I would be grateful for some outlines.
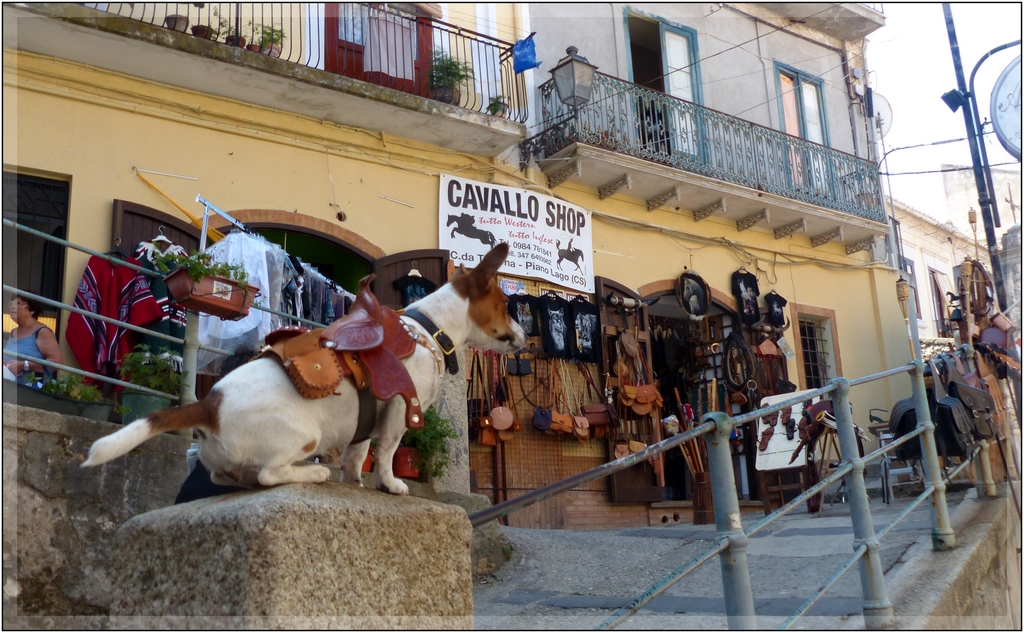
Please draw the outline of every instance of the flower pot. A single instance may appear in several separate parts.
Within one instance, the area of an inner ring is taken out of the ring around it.
[[[225,43],[229,46],[246,47],[246,39],[244,36],[240,37],[231,35],[225,37]]]
[[[410,447],[399,446],[396,450],[393,459],[393,473],[396,477],[408,479],[418,479],[420,476],[419,463],[419,456],[416,450]]]
[[[372,472],[374,456],[374,452],[372,446],[369,450],[362,466],[362,472]]]
[[[255,52],[261,52],[261,48],[259,44],[252,43],[254,44],[248,44],[245,48],[250,51]]]
[[[219,36],[219,31],[213,30],[210,26],[201,24],[192,27],[191,31],[194,36],[199,38],[211,40],[216,40]]]
[[[456,105],[460,104],[461,96],[460,89],[456,88],[438,87],[433,89],[433,99],[445,103]]]
[[[228,278],[209,276],[202,278],[199,282],[195,282],[189,277],[187,269],[177,269],[164,278],[172,298],[186,309],[201,312],[229,320],[237,320],[246,317],[258,291],[256,287],[247,285],[241,286],[236,282]]]
[[[189,21],[187,16],[174,14],[166,16],[163,23],[164,26],[169,29],[184,33],[188,28]]]
[[[3,401],[23,406],[50,411],[66,415],[73,415],[101,421],[107,421],[112,410],[113,404],[108,402],[88,402],[53,394],[49,394],[37,389],[5,380],[3,384]]]
[[[130,410],[122,416],[122,423],[127,424],[135,420],[149,416],[151,413],[169,408],[171,404],[171,400],[167,398],[141,393],[129,391],[125,391],[122,396],[122,405]]]
[[[259,52],[266,55],[277,58],[281,56],[282,52],[282,48],[280,44],[276,43],[271,43],[269,44],[264,44],[259,48]]]

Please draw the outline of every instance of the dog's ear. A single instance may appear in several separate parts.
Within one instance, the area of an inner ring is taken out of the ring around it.
[[[507,243],[502,242],[497,245],[486,255],[478,266],[473,271],[473,275],[478,275],[485,280],[489,280],[495,277],[499,268],[504,262],[508,256],[509,248]]]

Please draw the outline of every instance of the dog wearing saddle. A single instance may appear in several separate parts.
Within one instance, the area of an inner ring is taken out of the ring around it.
[[[343,482],[361,485],[360,471],[372,437],[378,441],[375,457],[381,488],[393,494],[408,494],[408,486],[392,474],[392,458],[407,427],[422,425],[419,409],[427,409],[437,400],[442,372],[458,373],[458,359],[467,346],[507,353],[521,349],[527,340],[523,329],[508,314],[505,297],[494,276],[508,255],[508,244],[502,243],[491,250],[471,273],[460,267],[448,284],[408,307],[392,324],[367,289],[362,310],[356,301],[350,314],[356,320],[340,321],[328,329],[279,335],[259,357],[229,373],[199,402],[154,413],[94,442],[83,466],[97,466],[122,455],[161,432],[195,428],[199,437],[199,458],[210,471],[213,483],[246,486],[327,481],[329,468],[303,460],[332,448],[344,445],[342,460]],[[357,382],[376,396],[371,402],[376,411],[364,438],[360,425],[360,393]],[[315,354],[285,360],[278,353],[289,344],[303,346],[314,340]],[[349,378],[317,384],[316,377],[333,361]],[[403,366],[411,385],[396,373],[392,358]],[[291,379],[295,371],[305,376],[305,383]],[[312,393],[300,394],[298,383]]]

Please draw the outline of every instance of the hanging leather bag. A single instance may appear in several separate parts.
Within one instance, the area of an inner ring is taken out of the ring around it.
[[[591,427],[603,427],[613,425],[617,426],[618,420],[613,406],[604,402],[588,370],[581,363],[576,366],[584,376],[588,390],[592,392],[597,401],[597,404],[586,404],[581,407],[581,412],[587,419]]]
[[[553,385],[551,379],[550,368],[551,366],[549,362],[548,385],[548,396],[547,407],[535,406],[532,422],[535,428],[539,431],[547,433],[552,433],[551,429],[552,421],[552,397]]]
[[[936,403],[933,416],[936,427],[935,438],[939,454],[944,456],[965,458],[968,454],[968,447],[972,440],[972,417],[959,399],[946,394],[941,375],[934,361],[928,361],[932,370],[934,394]]]
[[[983,439],[992,439],[996,434],[992,417],[996,410],[996,402],[988,392],[956,381],[950,381],[947,387],[950,394],[961,402],[970,413],[972,420],[971,431],[976,438]]]
[[[493,426],[493,419],[489,416],[490,405],[489,390],[484,381],[478,352],[474,349],[474,363],[478,388],[482,391],[482,403],[481,414],[476,421],[476,425],[479,430],[478,435],[478,439],[481,444],[489,446],[497,446],[497,433]]]
[[[553,388],[553,392],[555,393],[552,414],[551,430],[560,433],[572,434],[573,430],[573,419],[571,415],[559,412],[558,400],[563,398],[564,389],[561,385],[559,366],[560,362],[556,359],[552,359],[553,367],[551,377]],[[567,404],[563,399],[562,409],[569,409]]]
[[[504,383],[504,372],[500,369],[501,364],[504,359],[504,355],[496,355],[495,360],[499,366],[498,368],[493,368],[493,363],[489,363],[489,376],[497,370],[497,374],[494,384],[495,397],[493,401],[497,404],[490,411],[490,415],[494,429],[498,431],[509,431],[513,424],[514,417],[510,408],[505,406],[509,398],[509,394],[506,392],[507,388]]]
[[[586,442],[590,437],[590,428],[588,419],[582,415],[578,391],[574,388],[570,389],[570,384],[563,380],[563,387],[565,391],[566,401],[571,401],[567,394],[572,393],[571,404],[569,405],[573,420],[572,434],[582,443]]]

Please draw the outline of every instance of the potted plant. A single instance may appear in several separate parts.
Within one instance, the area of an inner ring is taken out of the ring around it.
[[[211,24],[198,24],[191,27],[191,31],[194,36],[202,39],[215,40],[219,39],[220,35],[220,26],[222,22],[216,7],[212,9],[210,19]]]
[[[96,386],[83,383],[82,377],[75,373],[61,380],[51,379],[43,383],[39,389],[7,380],[3,381],[3,399],[18,405],[41,409],[67,415],[74,415],[101,421],[107,421],[115,404],[103,399],[101,392]],[[37,376],[31,372],[25,377],[33,384],[37,382]]]
[[[498,95],[490,98],[486,111],[493,116],[504,116],[508,106],[503,95]]]
[[[275,57],[281,57],[282,45],[286,37],[283,28],[276,28],[272,26],[265,25],[261,25],[261,34],[258,52]]]
[[[407,429],[393,458],[393,471],[396,477],[417,478],[424,474],[432,478],[438,478],[442,476],[449,463],[450,456],[447,441],[459,438],[449,420],[441,417],[433,407],[424,412],[424,424],[421,429]]]
[[[154,354],[148,345],[136,345],[135,351],[124,355],[119,372],[121,379],[143,387],[170,394],[178,394],[181,383],[181,375],[175,362],[168,353]],[[149,415],[152,412],[168,408],[171,403],[171,399],[145,393],[126,390],[122,395],[122,404],[127,411],[121,415],[124,424]]]
[[[227,18],[222,18],[220,22],[220,31],[225,33],[225,43],[230,46],[237,46],[243,49],[246,45],[246,37],[236,32],[234,21]],[[253,25],[250,19],[245,25],[244,30],[251,31]]]
[[[156,264],[161,271],[166,273],[165,282],[172,299],[186,308],[226,319],[237,320],[246,317],[259,289],[247,284],[248,276],[243,266],[215,262],[209,253],[194,251],[188,256],[169,254],[156,257]]]
[[[469,64],[454,58],[442,50],[435,50],[433,56],[428,77],[429,86],[433,92],[433,98],[444,103],[459,105],[461,97],[460,87],[467,81],[473,78],[473,69]]]

